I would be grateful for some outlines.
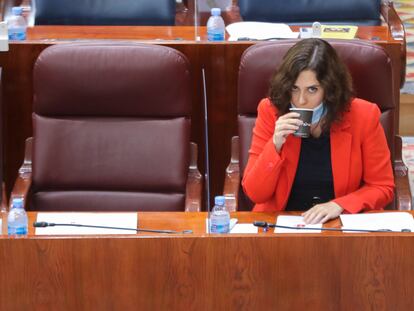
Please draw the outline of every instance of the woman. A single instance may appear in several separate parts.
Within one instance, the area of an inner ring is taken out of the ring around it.
[[[349,72],[332,47],[327,42],[320,39],[305,39],[294,45],[286,54],[271,83],[269,98],[263,99],[258,106],[258,115],[253,133],[252,143],[242,183],[245,192],[256,205],[253,211],[302,210],[305,223],[323,223],[338,216],[342,213],[355,213],[365,210],[382,209],[393,200],[394,181],[389,151],[383,129],[379,122],[380,112],[377,106],[364,100],[352,97],[352,82]],[[288,112],[291,107],[313,109],[311,136],[307,138],[302,138],[292,135],[302,123],[297,112]]]

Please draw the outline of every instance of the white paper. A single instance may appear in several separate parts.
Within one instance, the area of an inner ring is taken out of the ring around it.
[[[256,40],[277,39],[293,39],[298,38],[299,34],[298,32],[293,32],[287,24],[277,23],[251,22],[236,22],[238,23],[233,23],[227,26],[226,30],[230,37],[228,41],[236,41],[240,38],[244,38]]]
[[[137,222],[138,218],[137,213],[68,213],[61,212],[63,213],[37,213],[37,221],[42,222],[72,224],[76,224],[100,226],[104,226],[128,228],[137,228]],[[55,227],[36,228],[35,235],[89,235],[94,234],[136,234],[136,231],[99,228],[90,228],[71,226],[53,226]]]
[[[276,225],[283,226],[293,227],[298,229],[279,228],[275,228],[274,232],[277,233],[319,233],[322,231],[320,230],[316,230],[322,228],[322,224],[305,224],[305,223],[302,216],[300,216],[278,215]],[[299,229],[302,228],[317,228],[314,230]]]
[[[245,223],[241,224],[236,224],[232,230],[229,232],[232,234],[257,234],[258,232],[258,227],[257,227],[250,223]]]
[[[404,212],[388,212],[386,213],[376,213],[354,214],[344,214],[340,216],[343,228],[345,233],[347,229],[353,229],[376,230],[385,230],[400,231],[404,229],[408,229],[414,232],[414,220],[412,215],[408,213]]]

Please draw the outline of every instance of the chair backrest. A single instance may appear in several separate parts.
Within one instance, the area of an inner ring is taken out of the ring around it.
[[[175,0],[122,0],[118,1],[110,0],[35,0],[35,24],[38,25],[175,25]]]
[[[186,184],[189,162],[191,92],[189,64],[185,56],[177,50],[163,46],[127,43],[91,43],[55,45],[44,50],[39,56],[34,67],[34,96],[33,119],[34,131],[33,154],[33,180],[31,198],[31,209],[40,210],[184,210]]]
[[[396,132],[396,110],[398,104],[394,95],[396,87],[393,78],[391,61],[385,50],[377,45],[362,41],[330,40],[331,44],[348,67],[352,76],[356,96],[377,104],[381,111],[381,123],[384,129],[391,152],[392,158],[394,158],[394,141]],[[257,107],[260,100],[267,96],[270,80],[275,69],[281,64],[283,56],[296,41],[289,40],[255,45],[247,49],[242,55],[239,69],[238,88],[238,125],[240,141],[240,169],[242,177],[248,158],[248,153],[251,143],[251,136],[257,114]],[[241,191],[239,195],[239,210],[250,210],[253,206]]]
[[[238,4],[240,9],[240,14],[245,21],[252,21],[273,22],[286,23],[292,25],[304,25],[317,21],[327,24],[344,24],[367,25],[381,25],[380,14],[380,10],[381,0],[347,0],[343,1],[333,0],[296,0],[292,1],[280,0],[238,0]]]

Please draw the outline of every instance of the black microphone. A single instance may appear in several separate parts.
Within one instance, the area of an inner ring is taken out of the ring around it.
[[[32,227],[41,228],[59,226],[64,226],[85,227],[90,228],[109,229],[126,230],[140,232],[160,233],[173,234],[190,234],[194,232],[191,230],[176,231],[172,230],[165,230],[151,229],[129,228],[122,227],[100,226],[96,225],[74,224],[56,223],[42,222],[34,222]]]
[[[380,229],[376,230],[364,229],[357,229],[335,228],[322,228],[300,227],[296,227],[280,225],[264,222],[266,221],[254,221],[253,224],[255,226],[264,228],[266,230],[269,228],[281,228],[285,229],[302,230],[313,230],[330,231],[345,232],[343,231],[354,232],[411,232],[411,229],[401,229],[401,231],[395,231],[388,229]]]
[[[53,223],[41,222],[34,222],[33,225],[35,227],[43,227],[54,226],[54,224]]]

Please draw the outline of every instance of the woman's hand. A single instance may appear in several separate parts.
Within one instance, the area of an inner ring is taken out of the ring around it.
[[[328,203],[318,204],[314,206],[310,209],[302,214],[304,218],[304,222],[307,224],[311,224],[324,223],[329,220],[337,217],[342,213],[344,209],[334,202],[326,202]]]
[[[275,123],[275,128],[273,136],[273,142],[275,146],[278,153],[280,153],[282,147],[286,140],[287,136],[295,132],[303,122],[299,118],[300,114],[295,112],[291,112],[286,114],[279,117]]]

